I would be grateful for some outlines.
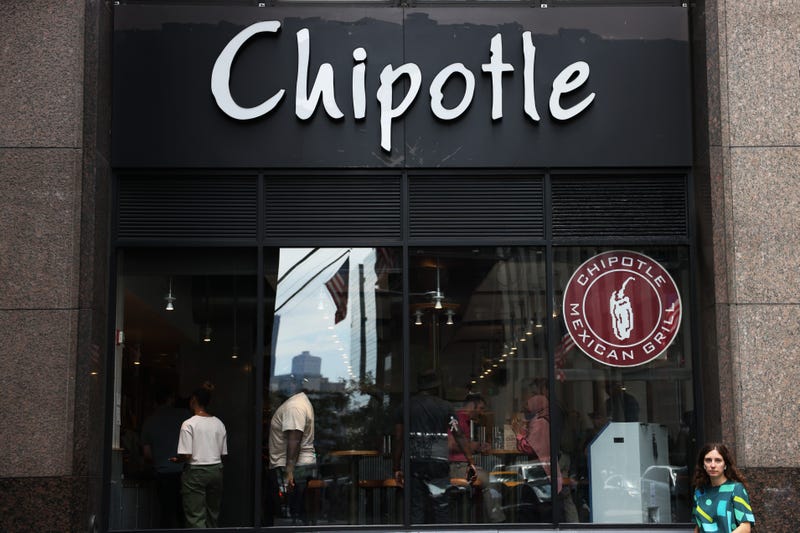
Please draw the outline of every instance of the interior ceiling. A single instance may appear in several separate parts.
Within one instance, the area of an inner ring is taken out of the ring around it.
[[[167,320],[163,316],[152,304],[143,300],[130,290],[126,290],[124,306],[124,328],[127,344],[138,344],[142,346],[143,353],[174,349],[182,343],[187,342],[188,338],[184,335]]]

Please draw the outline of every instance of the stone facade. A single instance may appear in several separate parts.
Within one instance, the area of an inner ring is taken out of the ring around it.
[[[0,531],[87,531],[102,524],[107,391],[104,350],[108,321],[109,156],[111,3],[94,0],[51,1],[0,1],[0,207],[0,329],[4,336],[0,357]],[[691,4],[695,85],[695,190],[699,245],[702,381],[705,437],[732,443],[748,477],[760,531],[792,531],[793,503],[800,500],[800,441],[796,437],[800,415],[800,355],[795,343],[800,335],[800,225],[800,68],[797,41],[800,30],[800,4],[794,0],[754,3],[711,0]]]
[[[111,5],[104,2],[69,0],[62,2],[32,1],[0,2],[0,181],[3,185],[0,196],[0,330],[5,338],[0,349],[0,460],[0,531],[88,531],[102,509],[102,478],[106,379],[100,347],[105,345],[108,266],[107,261],[108,213]]]
[[[789,0],[765,3],[749,3],[708,0],[704,10],[693,16],[702,43],[695,42],[696,89],[707,90],[696,103],[703,124],[696,125],[697,171],[707,183],[710,213],[703,249],[707,253],[704,278],[715,291],[711,296],[704,287],[704,319],[714,316],[716,338],[708,348],[703,380],[706,407],[706,439],[731,442],[750,482],[759,531],[791,531],[795,529],[793,503],[800,498],[800,442],[796,437],[800,415],[800,351],[795,344],[800,328],[800,281],[796,273],[800,267],[800,227],[797,222],[800,217],[800,61],[796,36],[800,28],[800,4]]]

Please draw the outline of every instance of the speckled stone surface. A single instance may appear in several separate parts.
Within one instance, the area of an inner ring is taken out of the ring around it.
[[[773,0],[769,2],[726,2],[728,52],[727,62],[729,90],[730,140],[732,146],[800,145],[800,77],[798,73],[798,36],[800,32],[800,3],[795,0]]]
[[[52,310],[2,310],[0,314],[0,329],[3,333],[3,341],[0,345],[0,389],[3,398],[0,404],[0,477],[45,476],[71,475],[73,451],[72,411],[73,407],[77,315],[75,311]]]
[[[73,149],[0,149],[0,206],[0,233],[3,237],[0,241],[0,309],[38,309],[75,307],[77,303],[79,222],[79,196],[80,152]]]
[[[747,466],[767,467],[794,466],[800,454],[800,439],[798,435],[798,423],[800,416],[800,354],[796,344],[800,338],[800,305],[739,305],[734,323],[736,331],[734,345],[737,356],[735,365],[741,402],[738,406],[737,455],[739,462]]]
[[[736,303],[800,303],[800,252],[800,147],[782,148],[751,148],[731,149],[732,222],[734,237],[734,287]]]
[[[89,531],[80,508],[85,505],[86,479],[70,477],[7,478],[0,477],[0,533],[47,533],[80,532]]]
[[[797,507],[800,500],[800,468],[747,468],[742,470],[746,477],[749,488],[748,492],[755,515],[756,525],[753,533],[792,533],[797,531],[798,512]]]
[[[0,71],[2,75],[0,88],[0,147],[77,147],[81,144],[83,91],[83,21],[85,2],[78,0],[66,0],[58,2],[43,0],[33,0],[24,2],[0,1]]]

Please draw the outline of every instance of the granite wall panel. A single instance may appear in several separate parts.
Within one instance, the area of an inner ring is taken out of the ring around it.
[[[86,479],[71,477],[7,478],[0,477],[0,533],[54,533],[90,531],[80,510],[85,505]]]
[[[0,2],[0,90],[0,147],[80,147],[82,134],[83,74],[83,21],[85,1],[67,0],[56,2],[44,0]]]
[[[797,349],[797,340],[800,336],[800,305],[741,305],[737,307],[736,326],[738,333],[735,348],[738,355],[737,366],[739,394],[742,402],[737,406],[740,429],[737,435],[738,444],[737,448],[739,461],[748,466],[769,467],[794,466],[800,454],[800,441],[797,437],[798,429],[797,424],[800,419],[800,388],[796,387],[800,380],[800,353]]]
[[[769,2],[726,2],[727,71],[730,121],[730,146],[800,146],[800,77],[798,73],[800,22],[800,3],[793,0],[773,0]]]
[[[770,532],[793,532],[797,530],[797,503],[800,499],[800,468],[748,468],[743,470],[748,486],[748,492],[755,515],[756,523],[753,533]]]
[[[73,308],[77,305],[78,259],[80,212],[80,181],[81,157],[79,149],[0,149],[0,182],[4,183],[0,191],[0,232],[4,236],[0,241],[0,309],[56,309]]]
[[[3,341],[0,345],[0,421],[0,477],[66,476],[72,473],[74,380],[77,312],[68,310],[1,310],[0,315],[0,329],[3,333]]]
[[[778,148],[731,148],[732,222],[734,235],[735,287],[736,303],[800,303],[800,276],[786,274],[800,272],[800,223],[800,147]]]

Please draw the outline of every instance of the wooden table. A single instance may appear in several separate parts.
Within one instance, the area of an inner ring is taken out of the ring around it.
[[[337,450],[330,453],[331,457],[343,457],[349,459],[350,469],[351,486],[350,497],[350,516],[351,524],[359,524],[358,501],[359,477],[359,462],[362,457],[375,457],[381,454],[376,450],[359,450],[351,449],[349,450]]]

